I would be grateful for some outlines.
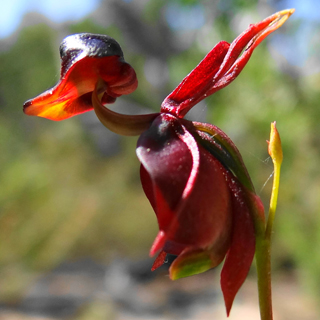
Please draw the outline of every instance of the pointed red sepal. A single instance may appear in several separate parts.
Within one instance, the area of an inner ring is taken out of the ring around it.
[[[161,108],[161,112],[166,112],[181,118],[185,116],[188,111],[196,104],[200,101],[229,84],[238,76],[248,61],[253,51],[264,38],[277,29],[287,20],[294,11],[294,9],[289,9],[278,12],[270,16],[264,20],[256,24],[251,24],[248,29],[235,39],[230,46],[227,42],[220,42],[211,51],[190,74],[186,76],[176,89],[170,94],[166,98],[163,102]]]
[[[252,263],[255,252],[255,235],[254,224],[250,212],[250,204],[248,204],[249,198],[245,193],[250,191],[245,190],[231,174],[227,174],[227,178],[232,196],[233,218],[233,226],[231,244],[225,260],[221,275],[221,287],[224,297],[227,315],[229,315],[234,299],[236,295],[246,278]]]
[[[153,255],[164,247],[166,241],[166,237],[164,232],[160,230],[154,241],[152,247],[151,245],[150,253],[151,258]]]
[[[113,39],[105,35],[98,35],[85,33],[68,36],[64,40],[60,46],[61,64],[61,73],[60,80],[56,86],[48,90],[36,97],[25,102],[24,107],[24,112],[28,115],[33,115],[55,120],[62,120],[70,117],[93,109],[91,98],[93,92],[98,82],[102,80],[105,84],[104,94],[101,100],[103,104],[109,103],[113,103],[119,96],[133,92],[137,87],[137,79],[134,69],[124,61],[122,51],[118,43]]]
[[[166,252],[162,251],[161,251],[155,260],[152,266],[151,271],[154,271],[165,263],[166,255],[167,255]]]
[[[228,51],[230,44],[224,41],[221,41],[213,48],[192,72],[184,78],[177,88],[164,100],[161,106],[161,112],[167,112],[175,115],[180,114],[184,108],[188,108],[188,110],[206,96],[206,92],[212,87],[212,80],[219,69]]]

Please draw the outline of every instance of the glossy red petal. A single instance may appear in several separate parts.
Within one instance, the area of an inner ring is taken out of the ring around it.
[[[177,88],[165,98],[161,106],[161,112],[167,112],[173,114],[179,115],[185,107],[189,109],[204,98],[206,93],[212,86],[212,81],[215,75],[218,71],[223,60],[228,51],[229,43],[221,41],[213,48],[192,72],[184,78]]]
[[[123,94],[128,94],[135,90],[137,86],[137,79],[134,69],[124,61],[121,49],[115,40],[107,36],[86,34],[68,36],[62,44],[60,48],[60,52],[62,61],[60,80],[56,86],[36,97],[25,102],[24,107],[24,112],[29,115],[34,115],[47,118],[53,120],[62,120],[70,117],[93,109],[91,101],[91,94],[95,88],[98,81],[101,80],[105,82],[105,93],[102,99],[103,103],[113,103],[117,97]]]
[[[230,201],[230,195],[228,187],[226,183],[224,172],[225,170],[218,160],[212,157],[210,153],[200,146],[198,146],[200,155],[198,171],[196,176],[191,186],[186,185],[186,190],[189,186],[190,190],[181,200],[176,210],[176,215],[179,222],[179,226],[177,230],[169,229],[166,234],[168,238],[175,242],[191,246],[202,248],[216,248],[220,255],[220,250],[225,253],[229,243],[230,229],[232,221],[232,217]]]
[[[188,148],[178,137],[176,132],[180,127],[175,118],[169,115],[161,114],[154,121],[148,130],[143,133],[139,138],[136,151],[139,159],[142,164],[141,174],[142,184],[147,196],[151,203],[157,215],[160,230],[166,230],[175,218],[174,211],[180,201],[191,171],[192,165],[192,158]],[[166,191],[164,196],[163,190]]]
[[[140,167],[140,178],[143,189],[154,211],[156,212],[156,204],[155,195],[153,187],[153,183],[148,172],[146,170],[142,164]]]
[[[232,236],[230,248],[227,254],[221,274],[221,286],[224,297],[226,307],[227,315],[229,315],[235,296],[239,290],[246,278],[252,263],[255,252],[255,237],[254,224],[249,210],[248,199],[243,188],[240,185],[238,181],[229,174],[228,177],[229,186],[232,194],[233,220]]]

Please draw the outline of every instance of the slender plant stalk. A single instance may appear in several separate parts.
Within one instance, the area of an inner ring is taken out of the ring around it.
[[[272,159],[274,167],[274,171],[272,191],[270,201],[269,213],[266,227],[264,232],[258,232],[256,236],[256,260],[258,283],[259,303],[261,320],[273,320],[272,303],[271,276],[271,237],[273,225],[277,204],[278,194],[279,190],[280,174],[281,165],[283,157],[280,138],[276,128],[276,124],[274,121],[271,125],[270,141],[268,151]]]
[[[262,235],[257,237],[256,244],[256,262],[258,282],[259,304],[261,320],[273,320],[272,303],[271,278],[271,252],[270,239],[266,239],[264,235]]]

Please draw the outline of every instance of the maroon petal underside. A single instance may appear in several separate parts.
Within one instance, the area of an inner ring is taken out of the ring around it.
[[[141,179],[144,190],[157,216],[160,230],[167,230],[169,226],[175,218],[174,210],[177,206],[180,200],[192,168],[192,158],[187,146],[178,138],[176,131],[180,129],[173,117],[162,114],[157,117],[149,129],[140,136],[137,146],[137,155],[142,164],[141,169]]]
[[[255,251],[255,235],[254,226],[247,202],[249,198],[244,194],[251,191],[244,190],[238,181],[228,172],[227,178],[232,195],[233,219],[233,223],[232,236],[230,248],[227,254],[221,274],[221,286],[224,297],[227,313],[229,315],[235,296],[245,280],[251,266]]]
[[[194,139],[177,118],[169,115],[160,115],[154,122],[150,129],[141,136],[138,142],[137,154],[142,164],[141,177],[143,188],[157,215],[160,230],[165,238],[157,237],[156,241],[162,244],[163,248],[167,253],[178,254],[186,248],[216,248],[217,252],[225,254],[229,245],[230,231],[232,220],[230,194],[221,165],[212,155],[203,148],[198,146]],[[162,249],[161,245],[156,249]]]

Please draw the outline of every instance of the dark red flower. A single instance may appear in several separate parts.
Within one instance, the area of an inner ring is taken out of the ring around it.
[[[143,188],[156,214],[159,226],[159,232],[151,248],[150,254],[160,253],[153,264],[153,270],[163,264],[167,253],[178,256],[170,267],[170,277],[174,279],[200,273],[216,266],[225,260],[221,275],[221,284],[228,315],[235,296],[247,276],[255,251],[255,233],[259,224],[264,218],[264,211],[260,199],[256,195],[249,175],[237,148],[224,132],[215,126],[183,119],[186,113],[201,100],[227,85],[237,77],[249,59],[253,51],[266,36],[281,26],[294,11],[284,10],[273,15],[259,23],[252,25],[230,44],[223,41],[217,44],[199,64],[162,103],[160,113],[132,116],[117,113],[106,108],[104,104],[113,102],[118,96],[132,92],[138,86],[134,70],[124,61],[122,51],[116,41],[107,36],[87,34],[74,35],[65,39],[60,48],[62,63],[61,79],[56,87],[25,103],[24,109],[27,114],[40,116],[55,120],[60,120],[93,108],[101,122],[114,132],[125,135],[140,135],[137,146],[137,155],[141,163],[141,179]]]
[[[235,295],[245,279],[251,265],[255,250],[255,235],[253,214],[264,212],[260,200],[256,197],[249,177],[236,148],[220,130],[212,125],[195,123],[167,114],[160,114],[153,122],[149,129],[143,133],[138,140],[137,155],[142,164],[141,169],[141,179],[144,190],[157,216],[160,230],[151,248],[150,255],[160,252],[154,263],[153,270],[160,266],[164,263],[167,253],[178,256],[170,267],[170,279],[175,279],[203,272],[218,265],[226,258],[221,276],[221,284],[225,299],[228,313]],[[237,174],[241,177],[242,183],[238,180]],[[228,147],[232,147],[232,152],[227,151]],[[231,159],[223,162],[224,158]]]

